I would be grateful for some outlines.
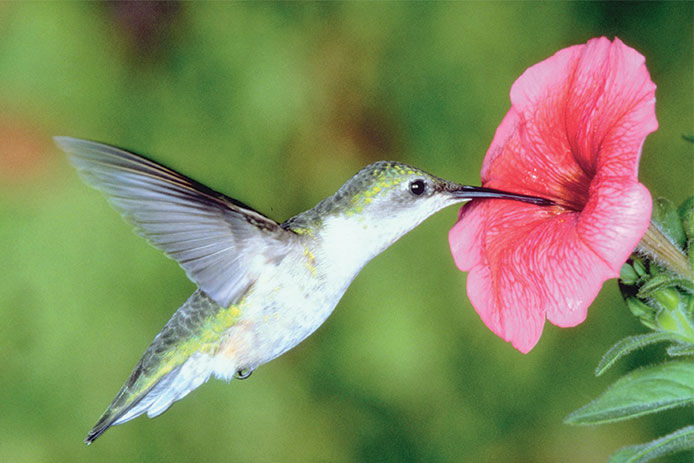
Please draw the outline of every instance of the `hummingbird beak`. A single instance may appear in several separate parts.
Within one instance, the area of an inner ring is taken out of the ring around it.
[[[478,187],[465,185],[456,185],[448,191],[457,199],[464,199],[491,198],[516,200],[541,206],[550,206],[555,204],[553,201],[543,198],[532,196],[512,193],[500,190],[482,187]]]

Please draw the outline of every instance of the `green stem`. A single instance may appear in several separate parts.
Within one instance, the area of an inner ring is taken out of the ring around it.
[[[684,278],[694,280],[694,272],[690,266],[687,258],[684,253],[675,246],[662,232],[652,220],[646,232],[636,247],[636,251],[641,254],[654,259],[658,264],[663,266],[672,272]]]

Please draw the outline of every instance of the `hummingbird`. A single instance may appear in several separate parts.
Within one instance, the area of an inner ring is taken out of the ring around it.
[[[323,324],[364,265],[435,212],[447,206],[481,198],[497,198],[523,201],[541,206],[554,204],[547,199],[453,183],[401,162],[380,161],[363,168],[331,196],[280,224],[245,204],[140,155],[110,145],[68,137],[54,137],[56,144],[65,152],[86,183],[104,193],[112,206],[148,241],[178,263],[197,287],[153,340],[111,403],[84,440],[89,445],[109,428],[145,414],[153,419],[213,376],[224,380],[245,379],[257,368],[297,345]]]

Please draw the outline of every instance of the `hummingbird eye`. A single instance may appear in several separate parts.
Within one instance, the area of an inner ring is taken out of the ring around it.
[[[411,180],[409,187],[410,191],[413,195],[418,196],[424,193],[426,189],[426,185],[423,179],[417,179],[412,181]]]

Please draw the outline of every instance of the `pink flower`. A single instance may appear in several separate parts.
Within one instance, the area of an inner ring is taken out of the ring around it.
[[[575,326],[585,319],[588,305],[593,301],[605,280],[617,277],[620,269],[648,227],[652,201],[648,190],[637,181],[638,164],[645,137],[658,128],[655,113],[655,87],[644,64],[644,57],[617,39],[612,42],[603,37],[561,50],[551,57],[529,68],[513,85],[510,93],[512,106],[499,127],[485,158],[481,174],[483,186],[545,197],[557,202],[557,206],[543,207],[507,200],[476,200],[461,209],[458,221],[449,234],[450,247],[457,267],[469,273],[467,284],[468,295],[477,312],[488,327],[523,353],[529,352],[539,340],[546,318],[559,327]]]

